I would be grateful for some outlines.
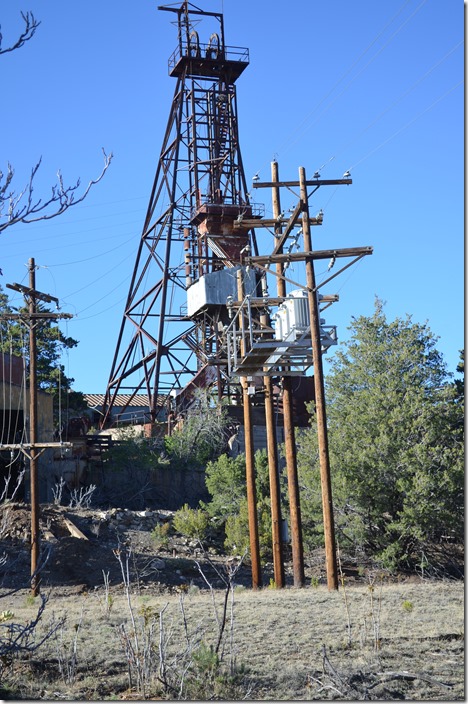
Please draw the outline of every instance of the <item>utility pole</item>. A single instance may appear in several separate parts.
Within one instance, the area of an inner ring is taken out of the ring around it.
[[[285,588],[285,576],[283,554],[281,500],[278,461],[277,436],[273,392],[273,384],[271,376],[267,374],[263,378],[265,401],[265,420],[269,474],[269,483],[271,510],[272,532],[272,546],[275,588]],[[267,328],[272,327],[269,314],[262,314],[260,318],[261,324]],[[266,297],[266,279],[262,278],[265,285],[264,293]],[[271,333],[266,334],[271,337]],[[268,371],[268,367],[264,371]]]
[[[262,587],[262,580],[260,556],[256,490],[255,467],[252,414],[251,401],[249,393],[249,384],[246,376],[240,376],[240,382],[242,387],[243,397],[246,470],[246,482],[249,528],[252,581],[252,588],[255,590]],[[244,298],[243,272],[240,268],[237,273],[237,289],[239,302],[242,306]],[[240,321],[243,341],[244,335],[244,316],[241,312]],[[245,354],[244,345],[241,341],[241,355]]]
[[[299,171],[299,181],[279,181],[277,163],[273,162],[271,182],[254,181],[253,188],[272,188],[274,220],[259,220],[251,226],[275,227],[276,241],[271,255],[258,255],[245,257],[245,263],[266,272],[271,271],[278,279],[278,300],[285,299],[286,281],[299,286],[307,292],[310,324],[319,452],[328,588],[338,590],[336,547],[334,525],[325,401],[321,333],[316,281],[313,261],[326,259],[354,258],[319,284],[321,288],[363,257],[373,253],[373,247],[340,248],[312,251],[311,225],[321,225],[323,218],[309,216],[309,195],[306,188],[311,187],[311,196],[321,186],[351,185],[352,181],[347,173],[340,179],[322,179],[317,172],[312,181],[307,181],[303,166]],[[304,579],[301,537],[301,522],[296,462],[296,453],[292,413],[291,378],[283,376],[283,406],[288,484],[290,503],[294,577],[295,585]],[[287,222],[282,216],[279,201],[279,187],[300,188],[299,200]],[[305,251],[283,254],[283,247],[300,217]],[[293,262],[305,262],[306,286],[299,284],[284,276],[284,265]],[[268,269],[272,264],[276,264],[276,273]],[[251,224],[249,220],[243,220],[244,226]]]
[[[31,292],[28,305],[30,322],[29,329],[30,364],[29,374],[30,404],[30,490],[31,512],[31,589],[34,596],[38,595],[40,579],[37,573],[37,568],[39,561],[40,543],[39,520],[39,493],[38,470],[38,456],[36,445],[38,438],[37,399],[37,350],[36,323],[35,319],[37,294],[35,290],[35,263],[33,257],[29,261],[29,285]]]
[[[58,446],[63,447],[67,446],[71,447],[71,443],[38,443],[37,362],[37,343],[36,328],[38,320],[56,320],[62,318],[71,318],[72,314],[60,313],[41,313],[37,311],[37,299],[49,303],[54,302],[58,305],[58,298],[36,291],[35,270],[35,261],[32,257],[28,262],[29,280],[29,288],[18,284],[6,284],[7,287],[23,294],[28,305],[28,315],[14,314],[2,317],[2,319],[19,320],[26,323],[29,328],[29,426],[29,444],[1,445],[0,449],[20,449],[29,458],[30,464],[31,537],[31,592],[34,597],[38,595],[40,590],[40,577],[38,573],[40,549],[38,459],[45,449]]]
[[[315,277],[314,264],[312,258],[306,258],[305,262],[310,318],[310,325],[314,370],[315,403],[316,411],[321,481],[324,527],[325,548],[327,569],[327,582],[329,590],[338,590],[338,582],[336,547],[332,497],[326,413],[323,369],[320,333],[320,322]],[[300,196],[303,208],[302,217],[302,227],[305,252],[312,252],[312,244],[309,220],[309,211],[305,170],[304,167],[299,167]]]
[[[273,399],[273,384],[270,376],[264,376],[265,402],[265,416],[269,473],[270,500],[271,506],[273,560],[275,588],[284,588],[285,584],[285,576],[283,556],[281,501],[278,465],[277,437]]]
[[[291,544],[292,550],[294,587],[303,587],[305,583],[305,578],[300,500],[297,466],[296,448],[292,404],[292,395],[291,378],[283,375],[282,379],[283,389],[283,419],[285,443],[285,452],[290,510]],[[276,264],[277,280],[277,291],[278,297],[284,298],[286,294],[286,286],[283,276],[284,264],[280,261]],[[272,185],[273,218],[278,218],[281,212],[279,186]],[[275,160],[271,166],[273,184],[278,183],[278,164]],[[279,234],[282,230],[281,225],[277,225],[275,229]]]

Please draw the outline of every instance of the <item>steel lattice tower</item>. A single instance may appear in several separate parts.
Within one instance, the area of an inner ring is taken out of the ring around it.
[[[157,8],[177,14],[178,46],[169,60],[169,74],[176,79],[174,96],[155,176],[105,396],[103,425],[109,422],[117,394],[146,394],[148,401],[148,420],[156,420],[169,394],[188,394],[193,385],[214,386],[220,399],[228,382],[221,364],[210,364],[218,349],[219,335],[227,314],[225,305],[205,307],[199,310],[187,310],[187,292],[193,283],[210,273],[224,269],[234,275],[247,244],[256,252],[255,231],[238,225],[242,220],[259,216],[250,204],[239,144],[236,88],[235,83],[249,63],[248,49],[225,46],[223,14],[204,12],[185,0],[180,7],[161,6]],[[201,43],[199,33],[207,27],[206,41]]]

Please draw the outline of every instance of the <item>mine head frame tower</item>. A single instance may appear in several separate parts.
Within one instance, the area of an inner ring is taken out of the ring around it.
[[[225,46],[223,15],[203,12],[185,1],[179,8],[159,7],[177,15],[178,46],[169,60],[169,74],[177,79],[174,97],[158,164],[131,282],[105,399],[106,413],[105,422],[109,419],[117,392],[147,394],[149,420],[156,420],[165,409],[164,402],[169,394],[180,394],[194,376],[196,384],[204,387],[216,385],[220,399],[225,392],[227,379],[218,365],[208,364],[220,351],[219,334],[227,319],[226,304],[207,305],[194,294],[187,302],[187,290],[205,276],[222,269],[234,272],[239,262],[239,254],[249,243],[256,249],[254,230],[244,228],[234,229],[234,220],[256,215],[249,201],[239,146],[235,82],[249,63],[248,49]],[[206,43],[202,43],[195,28],[201,20],[215,25]],[[227,276],[228,283],[236,278]]]
[[[302,533],[294,434],[292,376],[304,380],[306,371],[313,365],[315,399],[317,414],[328,588],[338,587],[321,353],[336,342],[336,328],[325,325],[319,313],[339,297],[320,295],[315,281],[314,260],[345,257],[353,259],[320,286],[372,251],[371,247],[313,251],[310,227],[322,225],[323,216],[309,216],[309,197],[322,185],[352,184],[350,178],[323,181],[316,172],[309,182],[301,166],[298,181],[279,181],[278,164],[273,161],[271,182],[252,184],[257,188],[271,188],[273,219],[265,220],[261,207],[250,202],[239,145],[235,82],[249,64],[248,49],[225,46],[223,15],[203,11],[185,0],[178,8],[163,5],[159,9],[177,14],[178,46],[169,60],[169,74],[177,79],[171,112],[162,146],[105,397],[103,426],[110,424],[118,393],[145,394],[148,400],[148,420],[154,422],[165,415],[169,398],[176,411],[188,409],[198,387],[210,389],[219,400],[230,397],[234,389],[242,396],[246,463],[246,476],[253,588],[261,585],[252,424],[252,393],[259,380],[263,391],[268,452],[275,584],[284,587],[284,575],[273,380],[281,386],[290,514],[291,542],[295,586],[304,584]],[[298,200],[289,217],[285,217],[280,204],[280,193],[283,186],[296,193]],[[305,264],[306,286],[287,278],[286,268],[292,260]],[[259,253],[255,230],[261,228],[273,238],[267,255]],[[302,237],[303,251],[293,252],[286,246],[296,227],[295,244]],[[211,25],[205,44],[199,40],[199,26]],[[272,278],[276,296],[269,294],[267,278]],[[286,282],[297,287],[287,296]]]

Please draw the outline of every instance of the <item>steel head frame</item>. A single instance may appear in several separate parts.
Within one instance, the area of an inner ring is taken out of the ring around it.
[[[179,44],[169,61],[169,72],[177,81],[135,262],[104,401],[103,426],[110,425],[118,393],[146,394],[148,401],[148,421],[155,420],[164,410],[162,400],[191,387],[193,378],[201,379],[200,383],[218,386],[218,396],[223,382],[223,371],[219,364],[208,373],[201,373],[216,352],[223,314],[219,307],[206,308],[189,317],[186,310],[187,290],[192,283],[209,273],[238,265],[241,251],[248,244],[257,253],[254,229],[233,227],[233,221],[257,216],[250,204],[239,145],[235,82],[249,63],[248,49],[225,46],[222,14],[205,12],[185,1],[180,7],[163,6],[158,9],[176,12]],[[200,42],[199,33],[205,20],[210,27],[208,42]]]

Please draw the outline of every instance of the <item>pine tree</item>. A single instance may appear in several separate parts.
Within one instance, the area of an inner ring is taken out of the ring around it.
[[[63,418],[79,415],[87,407],[83,394],[72,389],[74,379],[66,375],[64,365],[59,362],[63,351],[71,349],[77,346],[78,342],[71,337],[64,335],[58,325],[47,319],[37,321],[36,329],[37,347],[37,368],[38,388],[53,396],[55,421],[59,420],[59,408]],[[10,304],[8,297],[0,286],[0,352],[24,358],[26,363],[27,379],[29,374],[29,348],[28,344],[29,330],[26,323],[16,320],[7,320],[10,314],[24,314],[24,320],[27,321],[28,310],[24,307],[16,308]],[[47,307],[37,302],[37,312],[49,312]]]

